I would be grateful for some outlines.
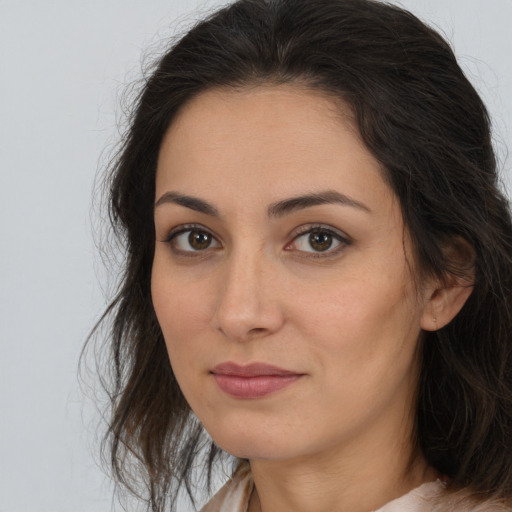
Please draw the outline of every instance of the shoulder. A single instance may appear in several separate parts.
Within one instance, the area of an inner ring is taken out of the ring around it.
[[[374,512],[512,512],[512,507],[496,500],[478,500],[468,491],[448,492],[444,483],[439,481],[423,484],[405,495],[386,504]],[[254,486],[248,463],[242,463],[230,479],[199,512],[246,512],[248,507],[250,497]]]
[[[439,481],[424,484],[401,497],[386,504],[376,512],[512,512],[512,508],[497,500],[478,500],[469,491],[465,490],[457,492],[448,492],[444,483]]]
[[[448,494],[439,500],[439,508],[434,509],[443,512],[454,511],[459,512],[512,512],[512,507],[499,500],[491,499],[484,500],[478,499],[468,491],[464,491],[456,493]]]
[[[243,462],[238,468],[230,479],[199,512],[246,512],[251,494],[253,489],[253,481],[251,476],[249,464]]]

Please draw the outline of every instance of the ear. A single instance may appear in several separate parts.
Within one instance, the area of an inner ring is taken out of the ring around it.
[[[442,278],[434,277],[427,282],[424,288],[424,307],[420,324],[422,329],[428,331],[436,331],[447,325],[460,311],[473,290],[474,280],[474,263],[475,255],[473,247],[465,240],[460,237],[456,237],[443,247],[443,251],[445,258],[451,271],[446,273]]]

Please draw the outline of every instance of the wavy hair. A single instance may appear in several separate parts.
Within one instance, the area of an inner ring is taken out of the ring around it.
[[[177,113],[190,99],[213,87],[239,88],[261,84],[301,83],[341,100],[352,107],[363,142],[382,165],[384,175],[398,197],[406,225],[410,231],[421,270],[443,277],[457,271],[443,249],[450,240],[463,240],[474,249],[474,290],[461,311],[451,323],[437,332],[423,332],[421,347],[421,374],[417,390],[416,441],[428,463],[451,479],[453,488],[466,487],[483,497],[512,497],[512,226],[507,202],[500,191],[486,108],[458,65],[450,47],[440,35],[403,9],[370,0],[238,0],[198,23],[163,55],[135,101],[122,147],[109,169],[109,207],[111,223],[127,250],[120,287],[99,324],[108,325],[110,420],[105,440],[116,479],[146,500],[147,510],[162,511],[169,503],[173,508],[180,485],[192,493],[192,470],[205,438],[175,380],[152,304],[150,281],[155,238],[153,214],[157,157],[163,136]],[[220,450],[212,443],[202,467],[209,471]]]

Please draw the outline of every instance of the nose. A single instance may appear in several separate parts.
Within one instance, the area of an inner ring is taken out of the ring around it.
[[[279,279],[277,278],[273,263],[260,254],[246,254],[238,253],[231,256],[225,263],[221,278],[215,313],[213,317],[213,327],[229,339],[239,342],[248,341],[255,338],[261,338],[277,332],[282,327],[284,320],[284,314],[278,296]]]

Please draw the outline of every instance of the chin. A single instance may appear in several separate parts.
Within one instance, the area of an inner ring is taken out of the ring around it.
[[[230,430],[224,430],[220,436],[215,432],[209,432],[214,442],[223,450],[233,456],[246,459],[261,458],[270,458],[276,455],[276,442],[269,443],[268,437],[256,432],[242,432]],[[269,449],[270,445],[274,449]]]
[[[298,456],[297,449],[298,446],[304,446],[306,443],[282,429],[277,432],[270,431],[263,426],[259,426],[253,423],[251,426],[240,424],[235,427],[219,426],[212,428],[205,427],[215,443],[223,450],[233,456],[244,459],[284,460]]]

